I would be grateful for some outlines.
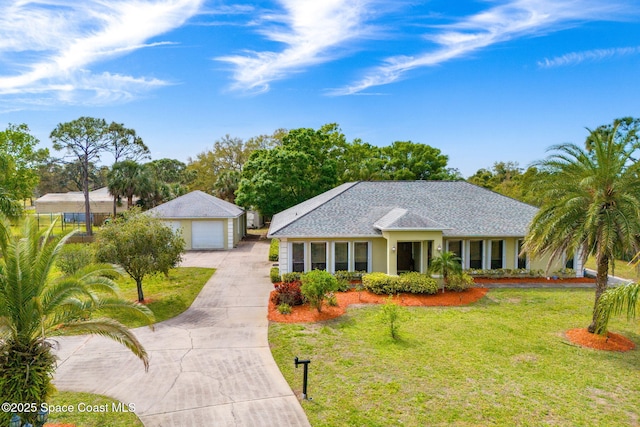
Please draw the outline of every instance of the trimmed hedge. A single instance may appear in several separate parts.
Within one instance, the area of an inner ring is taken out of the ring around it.
[[[299,272],[290,272],[282,275],[282,281],[286,283],[290,283],[298,281],[300,281],[302,274]]]
[[[400,292],[404,292],[418,294],[435,294],[438,290],[438,285],[436,280],[427,275],[416,272],[410,272],[399,275],[398,287],[400,288]]]
[[[270,270],[270,279],[272,283],[276,283],[281,281],[281,279],[278,267],[272,267]]]
[[[372,273],[363,275],[362,280],[364,289],[376,294],[393,294],[402,292],[406,293],[423,294],[435,294],[438,289],[437,281],[428,275],[415,272],[405,273],[399,276],[391,276],[384,273]]]
[[[445,283],[445,289],[449,291],[461,292],[473,287],[475,283],[473,277],[465,273],[464,274],[449,276],[447,285]]]
[[[269,261],[279,261],[279,241],[276,239],[271,239],[268,257]]]

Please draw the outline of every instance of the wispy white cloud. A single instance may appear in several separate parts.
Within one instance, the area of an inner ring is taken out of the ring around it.
[[[68,103],[106,103],[128,100],[145,91],[170,83],[153,78],[129,76],[110,72],[95,73],[90,69],[94,65],[126,54],[139,49],[164,45],[171,42],[148,42],[152,38],[178,27],[198,12],[203,0],[21,0],[12,2],[0,2],[0,70],[0,96],[29,103],[29,94],[40,96],[32,103],[41,103],[45,100]]]
[[[366,16],[370,13],[373,0],[279,0],[283,12],[264,13],[259,19],[262,24],[260,31],[268,40],[284,44],[282,51],[248,51],[242,55],[218,56],[217,60],[232,64],[234,68],[233,76],[234,80],[233,88],[259,92],[268,90],[270,82],[284,78],[309,66],[325,62],[338,55],[337,50],[348,42],[363,36],[368,30],[365,24]]]
[[[348,86],[331,91],[331,95],[346,95],[358,93],[371,87],[389,84],[403,78],[406,73],[417,68],[436,66],[453,59],[465,57],[477,51],[495,44],[521,37],[539,35],[566,28],[581,21],[606,19],[615,16],[619,11],[615,3],[592,0],[581,1],[575,0],[512,0],[450,24],[433,26],[431,32],[423,37],[433,48],[421,54],[413,56],[396,56],[385,59],[383,64],[370,70],[362,79]]]
[[[573,52],[549,59],[547,58],[537,63],[540,68],[550,68],[575,65],[587,61],[594,62],[616,57],[640,54],[640,46],[635,47],[630,47],[603,49],[596,49],[587,51]]]

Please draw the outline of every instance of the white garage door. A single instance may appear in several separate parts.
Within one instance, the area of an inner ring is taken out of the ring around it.
[[[192,249],[224,249],[224,242],[223,221],[192,221]]]

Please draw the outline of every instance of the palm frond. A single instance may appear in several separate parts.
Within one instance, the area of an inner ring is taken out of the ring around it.
[[[59,329],[50,335],[77,334],[81,333],[99,335],[109,338],[125,346],[137,356],[143,363],[146,371],[148,370],[149,360],[147,352],[132,332],[127,327],[112,319],[104,318],[73,322],[61,325]]]
[[[640,283],[634,283],[632,284],[622,285],[608,290],[601,296],[596,307],[596,315],[599,321],[595,332],[605,336],[608,330],[608,325],[611,317],[625,313],[628,320],[636,317],[636,309],[640,301]]]

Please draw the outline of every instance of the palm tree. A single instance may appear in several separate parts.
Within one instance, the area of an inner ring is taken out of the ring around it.
[[[47,230],[39,231],[36,222],[29,218],[25,224],[22,237],[13,234],[7,219],[0,219],[0,346],[0,402],[26,402],[35,403],[39,406],[46,401],[53,388],[51,381],[55,366],[55,358],[51,351],[50,337],[62,335],[85,333],[103,335],[124,345],[141,359],[146,369],[148,365],[147,353],[135,336],[123,325],[108,315],[118,313],[128,313],[151,322],[152,314],[147,308],[136,303],[124,301],[118,297],[116,284],[108,277],[114,277],[120,273],[113,266],[105,264],[92,264],[68,276],[60,276],[51,270],[65,243],[74,232],[62,237],[52,237],[53,223]],[[0,414],[0,425],[8,425],[9,414]],[[33,413],[24,413],[22,419],[32,421]],[[93,318],[96,312],[103,317]]]
[[[133,204],[133,197],[136,196],[144,197],[153,192],[154,187],[152,178],[147,168],[132,160],[124,160],[114,164],[108,175],[108,187],[109,191],[114,197],[114,217],[116,214],[116,204],[118,198],[123,197],[127,198],[127,208],[131,208]]]
[[[638,251],[640,231],[640,165],[633,157],[640,147],[637,136],[638,121],[631,119],[617,119],[612,125],[602,126],[590,132],[584,149],[574,144],[563,144],[550,147],[555,153],[537,164],[543,172],[537,185],[542,194],[543,204],[531,223],[529,233],[525,239],[524,250],[533,256],[546,255],[550,257],[549,263],[559,259],[566,253],[581,253],[584,258],[595,254],[597,267],[595,300],[592,321],[588,328],[589,332],[603,331],[596,310],[600,298],[607,288],[609,264],[614,261],[616,251]]]
[[[429,271],[439,273],[443,280],[443,287],[442,289],[443,293],[451,275],[460,274],[462,271],[461,260],[454,252],[446,251],[432,258]]]
[[[608,290],[601,295],[596,308],[596,315],[598,319],[598,325],[595,332],[599,334],[606,335],[610,318],[613,315],[626,314],[628,319],[635,318],[636,312],[636,308],[640,302],[640,283],[633,283],[616,287]]]

